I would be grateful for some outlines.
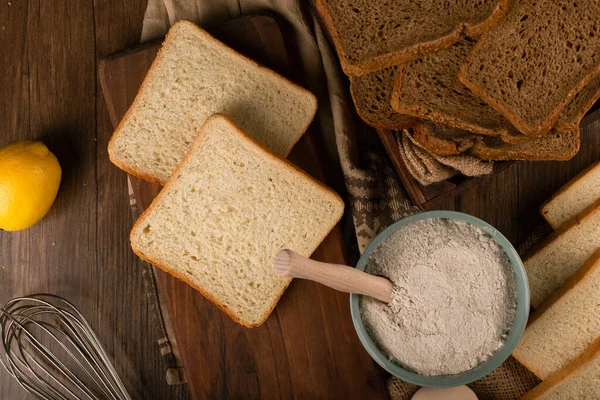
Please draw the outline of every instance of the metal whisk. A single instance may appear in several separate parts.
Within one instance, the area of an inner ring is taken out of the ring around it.
[[[46,294],[37,294],[30,296],[13,299],[0,309],[0,333],[1,337],[0,362],[25,390],[42,399],[62,400],[75,399],[131,399],[109,358],[91,327],[80,312],[68,301],[58,296]]]

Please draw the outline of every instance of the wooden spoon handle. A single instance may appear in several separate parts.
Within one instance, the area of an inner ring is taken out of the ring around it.
[[[274,269],[277,274],[282,277],[308,279],[330,287],[336,290],[348,293],[354,293],[366,295],[387,303],[391,302],[391,294],[393,286],[391,281],[383,277],[368,274],[351,267],[343,265],[326,263],[315,261],[302,256],[288,249],[279,251],[274,262]]]

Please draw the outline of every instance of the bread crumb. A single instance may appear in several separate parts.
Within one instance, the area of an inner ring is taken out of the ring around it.
[[[11,7],[12,3],[10,1],[7,3],[9,7],[10,5]]]
[[[56,244],[56,242],[52,242],[52,243],[53,248]]]

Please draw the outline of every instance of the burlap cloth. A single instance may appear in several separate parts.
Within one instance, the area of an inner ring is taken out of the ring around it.
[[[181,19],[192,20],[200,25],[213,24],[239,16],[267,11],[274,13],[293,35],[306,85],[317,96],[319,103],[317,122],[326,140],[329,157],[339,161],[340,171],[329,171],[333,175],[338,174],[339,182],[346,182],[335,189],[346,195],[350,208],[358,250],[362,251],[379,231],[398,219],[421,210],[410,202],[393,169],[374,130],[362,123],[355,113],[348,90],[348,83],[339,66],[338,60],[308,1],[295,0],[149,0],[143,26],[142,41],[164,36],[172,24]],[[481,399],[515,399],[537,384],[536,378],[511,358],[489,376],[470,385]],[[160,321],[165,336],[160,347],[167,353],[166,361],[170,369],[170,384],[186,382],[176,352],[177,347],[166,320]],[[388,383],[390,398],[395,399],[408,399],[417,388],[397,379],[390,379]],[[156,299],[158,312],[164,314],[160,299]]]

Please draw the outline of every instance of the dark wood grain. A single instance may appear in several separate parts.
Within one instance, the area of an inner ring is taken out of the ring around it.
[[[182,398],[186,396],[185,387],[167,387],[164,374],[140,274],[141,265],[129,249],[128,236],[132,221],[127,200],[126,176],[109,163],[106,154],[106,145],[113,128],[95,77],[99,60],[107,54],[137,44],[146,0],[13,0],[0,3],[0,144],[19,139],[42,139],[59,157],[65,176],[56,202],[47,218],[32,229],[12,233],[0,232],[0,302],[36,291],[54,292],[72,300],[90,320],[111,356],[117,358],[117,368],[135,398],[154,399]],[[347,315],[347,297],[333,296],[325,289],[298,281],[290,287],[275,313],[261,330],[247,331],[228,321],[213,322],[213,313],[220,313],[202,299],[186,293],[189,303],[183,303],[175,310],[181,318],[189,317],[191,324],[201,325],[207,334],[196,338],[192,333],[184,333],[186,344],[194,344],[191,357],[201,359],[205,350],[210,350],[210,363],[194,365],[201,398],[250,397],[314,398],[313,385],[323,385],[336,399],[367,385],[378,397],[381,393],[381,379],[377,372],[366,371],[360,379],[341,382],[330,377],[346,376],[348,371],[363,368],[369,360],[359,354],[351,363],[342,364],[357,351],[353,333],[338,338],[323,327],[325,314],[312,308],[312,302],[321,301],[321,307],[332,314],[330,322],[345,332],[352,332]],[[471,213],[495,225],[514,243],[519,243],[541,220],[538,211],[539,204],[575,174],[600,157],[600,122],[594,122],[582,128],[582,151],[570,162],[519,163],[452,198],[442,199],[437,207]],[[0,399],[29,399],[16,382],[0,369]],[[335,342],[331,348],[323,346],[308,349],[308,344],[319,341],[322,335]],[[246,351],[253,337],[265,336],[255,348]],[[322,352],[330,357],[330,362],[314,366]],[[268,381],[258,379],[257,371],[278,378]],[[300,318],[303,322],[295,327],[280,328],[295,321],[289,318]],[[304,343],[305,352],[293,353],[296,343]],[[124,88],[125,96],[135,96],[135,88]],[[300,295],[306,292],[314,297],[307,303]],[[173,281],[170,290],[175,291],[178,283]],[[295,375],[295,369],[310,372]],[[287,375],[276,373],[280,370],[289,371]],[[228,361],[237,354],[240,359]]]
[[[492,176],[454,198],[447,198],[438,208],[445,209],[452,209],[468,213],[483,219],[495,226],[514,244],[518,244],[543,221],[539,211],[539,206],[564,184],[585,168],[594,162],[600,160],[600,120],[596,120],[581,128],[581,150],[572,160],[564,162],[556,161],[518,162],[501,172]]]
[[[460,175],[451,178],[440,182],[429,185],[423,185],[418,182],[409,171],[404,161],[401,156],[397,140],[393,131],[381,129],[377,129],[377,133],[410,199],[416,204],[427,210],[437,209],[444,204],[447,198],[454,198],[468,189],[479,184],[484,180],[488,178],[488,176],[472,178]],[[510,166],[513,162],[498,162],[494,167],[494,174],[502,171]]]
[[[374,399],[387,397],[381,369],[372,361],[362,347],[354,331],[350,316],[348,296],[311,282],[294,280],[265,324],[258,328],[248,329],[237,324],[189,286],[158,270],[159,289],[167,298],[191,391],[199,398],[339,398]],[[288,55],[277,24],[269,15],[232,20],[225,25],[209,29],[213,34],[241,52],[295,80],[299,78],[288,61]],[[115,124],[121,119],[135,95],[159,47],[153,44],[107,57],[101,68],[100,77],[107,98],[108,108]],[[312,126],[292,151],[289,158],[313,176],[322,180],[328,162],[318,157],[321,134]],[[338,227],[326,239],[313,255],[316,260],[345,264],[344,249]],[[133,188],[141,208],[147,207],[161,187],[131,177]]]
[[[43,140],[56,155],[63,169],[63,180],[56,202],[45,219],[30,229],[19,232],[0,232],[0,303],[17,296],[38,292],[56,293],[72,301],[90,321],[134,398],[155,399],[181,398],[186,396],[187,387],[168,387],[165,378],[165,368],[156,342],[158,338],[149,312],[138,260],[129,249],[127,239],[132,220],[127,200],[126,178],[111,166],[106,156],[106,143],[113,130],[96,79],[98,62],[105,54],[138,43],[146,0],[91,1],[75,0],[29,1],[13,0],[0,3],[0,146],[12,140]],[[4,370],[0,368],[0,399],[30,399],[24,391]]]

